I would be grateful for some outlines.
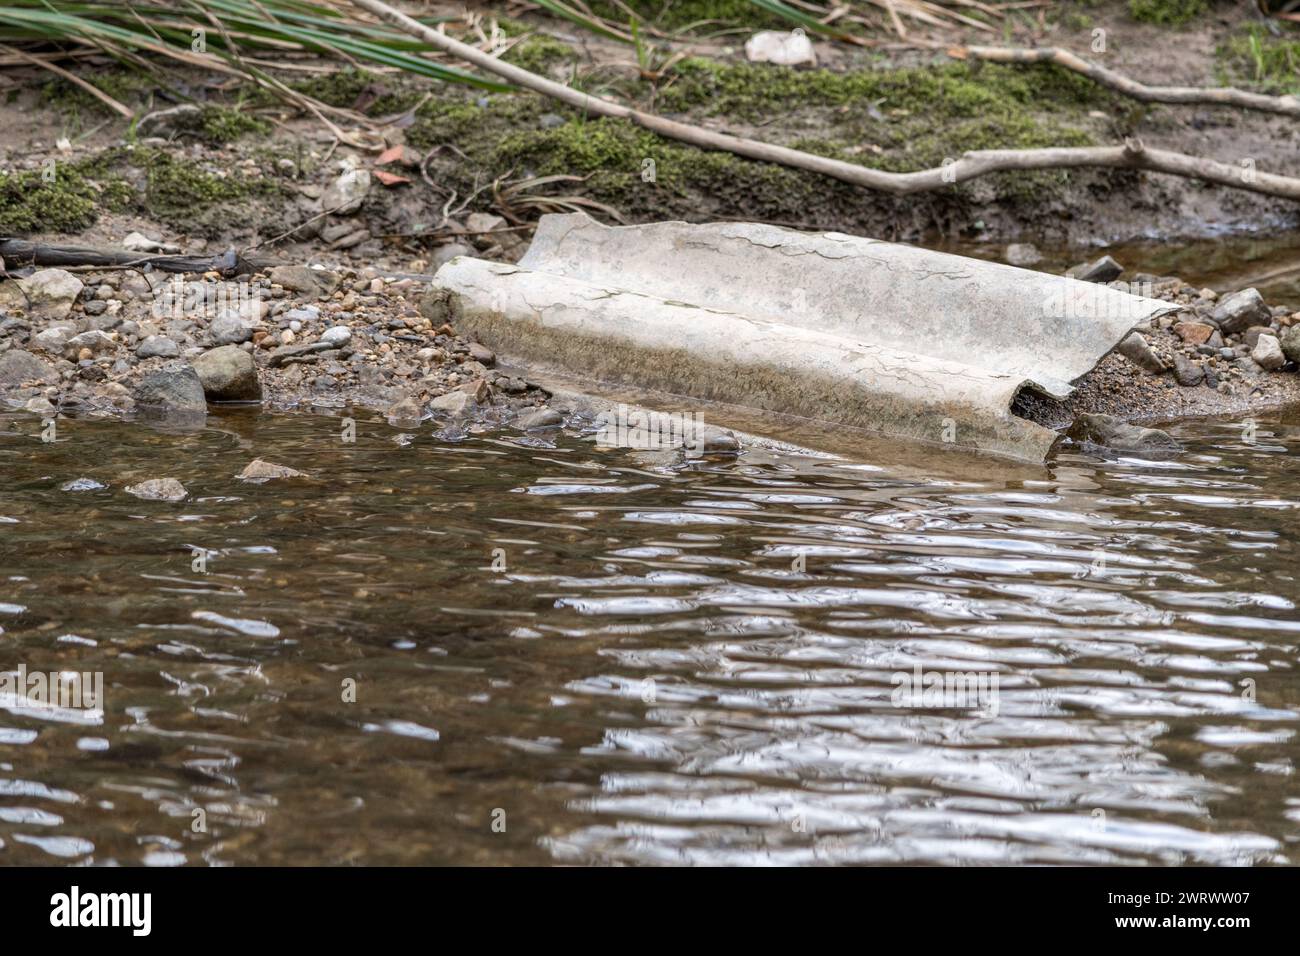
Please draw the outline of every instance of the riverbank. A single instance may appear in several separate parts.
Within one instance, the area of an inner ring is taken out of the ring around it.
[[[253,402],[269,409],[373,409],[395,426],[414,429],[429,421],[442,439],[503,427],[526,431],[592,427],[591,407],[570,397],[557,401],[529,370],[499,365],[493,344],[459,333],[441,295],[430,292],[428,276],[382,276],[372,267],[341,271],[289,263],[232,279],[123,271],[71,273],[51,268],[0,285],[0,403],[52,420],[61,415],[145,417],[182,425],[201,423],[210,403]],[[1300,401],[1300,312],[1266,302],[1254,289],[1220,292],[1194,287],[1176,278],[1123,273],[1117,264],[1102,274],[1117,288],[1172,302],[1181,308],[1134,332],[1080,380],[1072,397],[1062,403],[1025,390],[1015,410],[1021,416],[1063,432],[1080,415],[1100,412],[1128,421],[1165,422],[1187,417],[1252,415]]]

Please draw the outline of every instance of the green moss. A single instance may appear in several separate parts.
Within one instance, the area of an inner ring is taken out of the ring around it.
[[[271,129],[269,124],[247,113],[233,109],[209,105],[203,107],[199,127],[199,133],[204,140],[216,144],[231,142],[250,132],[265,133]]]
[[[77,232],[91,226],[102,212],[125,211],[146,215],[181,232],[215,234],[235,223],[247,221],[254,202],[280,199],[285,191],[278,178],[267,176],[223,176],[191,160],[175,158],[172,153],[163,149],[118,147],[74,163],[56,164],[52,178],[42,169],[0,175],[0,233]]]
[[[357,109],[360,103],[362,113],[373,116],[384,116],[403,112],[416,104],[422,96],[416,80],[401,76],[381,76],[368,71],[349,67],[286,83],[288,88],[334,107],[345,109]],[[281,106],[285,101],[270,90],[260,88],[249,96],[248,103],[259,107]]]
[[[661,92],[662,109],[673,111],[704,106],[706,113],[752,119],[789,113],[793,103],[804,109],[811,106],[855,106],[862,111],[925,113],[938,123],[942,119],[1039,110],[1090,107],[1107,102],[1108,93],[1082,76],[1045,65],[1029,67],[956,63],[906,69],[839,72],[824,69],[806,70],[762,65],[721,63],[694,57],[677,65],[677,80]]]
[[[273,196],[283,190],[278,180],[265,177],[221,176],[194,162],[176,160],[168,151],[145,149],[134,151],[127,161],[145,171],[144,209],[159,221],[173,224],[182,229],[190,228],[203,214],[216,207],[231,218],[235,218],[235,205],[260,196]]]
[[[131,186],[96,160],[59,163],[41,169],[7,173],[0,172],[0,234],[25,234],[37,232],[68,233],[80,231],[93,223],[100,211],[112,211],[126,208],[132,197]]]
[[[56,78],[41,86],[40,102],[43,106],[60,114],[75,128],[80,128],[91,120],[100,121],[105,117],[117,115],[108,105],[78,85],[62,78]],[[124,105],[131,106],[156,85],[153,79],[145,73],[127,70],[108,70],[104,71],[79,71],[80,78]]]
[[[509,130],[536,127],[544,112],[565,112],[563,107],[537,96],[525,95],[498,95],[466,99],[430,100],[417,109],[415,123],[406,131],[407,142],[415,148],[426,150],[440,144],[451,144],[472,155],[485,155]]]
[[[577,51],[567,44],[548,36],[538,34],[534,34],[516,44],[501,57],[504,61],[535,73],[545,73],[556,64],[573,62],[577,57]]]
[[[1217,50],[1223,81],[1227,83],[1244,83],[1265,92],[1279,94],[1300,94],[1300,39],[1277,38],[1270,35],[1258,24],[1249,24],[1245,32],[1225,42]]]
[[[1173,26],[1186,24],[1204,13],[1207,8],[1206,0],[1129,0],[1129,10],[1133,18],[1141,22]]]

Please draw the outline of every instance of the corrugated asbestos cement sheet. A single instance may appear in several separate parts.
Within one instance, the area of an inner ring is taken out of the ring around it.
[[[435,283],[453,295],[460,331],[475,331],[484,342],[510,356],[568,370],[584,377],[797,415],[924,441],[945,442],[1023,459],[1042,460],[1057,434],[1010,414],[1012,399],[1027,384],[1060,398],[1134,327],[1175,306],[1098,285],[909,246],[832,233],[812,234],[748,222],[695,225],[677,222],[610,228],[579,214],[543,216],[530,250],[518,266],[459,257],[440,268]]]

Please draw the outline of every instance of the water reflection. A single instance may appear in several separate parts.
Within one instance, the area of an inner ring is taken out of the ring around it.
[[[427,426],[402,444],[382,421],[360,421],[355,445],[341,443],[335,418],[231,413],[198,432],[167,434],[110,422],[68,421],[50,446],[31,417],[0,418],[0,670],[104,672],[106,714],[91,723],[0,696],[0,862],[128,864],[663,863],[1294,863],[1300,831],[1294,776],[1300,683],[1296,670],[1300,478],[1290,462],[1299,434],[1295,420],[1263,421],[1253,445],[1230,423],[1193,423],[1176,430],[1188,453],[1168,463],[1063,456],[1049,467],[1004,466],[922,449],[864,445],[864,464],[761,452],[677,468],[568,436],[536,445],[489,433],[440,442]],[[178,505],[136,500],[123,486],[166,475],[183,481],[191,497]],[[246,484],[233,477],[255,456],[307,471],[311,480]],[[935,677],[938,697],[900,695],[900,687]]]

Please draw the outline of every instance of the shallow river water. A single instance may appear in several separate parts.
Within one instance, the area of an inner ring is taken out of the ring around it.
[[[355,444],[342,443],[337,417],[226,412],[198,431],[169,433],[134,424],[69,419],[49,444],[32,416],[0,416],[0,670],[102,672],[105,711],[43,707],[0,695],[0,864],[801,863],[1294,863],[1300,860],[1299,709],[1300,418],[1186,424],[1173,429],[1187,449],[1176,461],[1102,460],[1069,453],[1042,468],[974,459],[958,452],[865,445],[857,462],[757,452],[674,467],[569,435],[548,444],[507,432],[440,441],[427,424],[409,440],[378,420],[359,419]],[[192,495],[181,504],[136,500],[123,486],[162,475],[181,479]],[[305,470],[313,479],[248,485],[233,478],[255,456]],[[108,487],[60,490],[79,477]]]

